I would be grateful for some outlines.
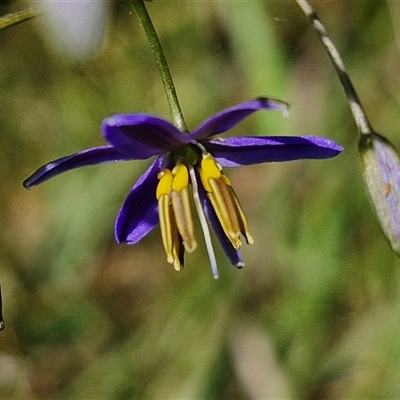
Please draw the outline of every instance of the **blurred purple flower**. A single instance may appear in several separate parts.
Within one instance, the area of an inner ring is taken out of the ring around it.
[[[125,114],[115,115],[104,120],[102,126],[103,135],[110,145],[91,148],[56,160],[41,167],[22,184],[27,188],[37,185],[59,174],[78,167],[111,162],[145,159],[155,156],[155,160],[132,188],[116,219],[115,236],[118,243],[136,244],[160,222],[161,234],[168,262],[177,270],[183,269],[184,251],[193,252],[197,246],[194,231],[188,188],[191,183],[194,202],[201,223],[214,277],[218,276],[217,266],[206,217],[214,231],[225,253],[233,265],[240,268],[244,265],[239,252],[241,233],[249,244],[253,242],[249,232],[247,221],[230,182],[222,170],[222,166],[233,167],[268,162],[308,159],[322,159],[334,157],[343,150],[340,146],[328,139],[313,136],[297,137],[243,137],[221,138],[216,136],[229,130],[256,111],[263,109],[287,111],[287,104],[279,101],[266,98],[258,98],[227,109],[210,117],[189,134],[179,130],[166,120],[148,114]]]
[[[45,36],[60,53],[75,60],[82,60],[93,57],[99,50],[103,42],[105,35],[105,29],[107,13],[110,3],[102,0],[50,0],[42,3],[45,11],[43,23],[47,31]]]

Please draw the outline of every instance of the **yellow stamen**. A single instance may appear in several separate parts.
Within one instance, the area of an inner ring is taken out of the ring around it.
[[[234,191],[231,185],[227,188],[231,191],[231,195],[234,201],[235,206],[239,222],[240,229],[241,233],[245,236],[247,244],[253,244],[254,240],[249,231],[249,228],[247,220],[235,192]]]
[[[209,154],[205,154],[201,162],[200,176],[204,189],[208,192],[212,192],[212,189],[209,183],[209,178],[219,179],[221,176],[221,171],[213,157]]]
[[[184,165],[180,164],[176,166],[175,166],[173,170],[172,171],[173,177],[172,186],[172,190],[175,191],[179,192],[188,187],[189,183],[189,175],[187,167]]]
[[[168,195],[171,193],[172,189],[172,185],[173,177],[172,173],[169,169],[165,169],[165,170],[159,173],[158,176],[159,182],[157,186],[156,193],[156,198],[158,199],[163,195]]]
[[[232,187],[231,181],[229,179],[225,174],[221,172],[221,178],[226,184],[227,185],[231,187]]]
[[[179,234],[174,217],[174,214],[171,205],[171,197],[174,176],[168,168],[158,174],[159,182],[157,186],[156,195],[158,201],[160,228],[163,244],[168,264],[173,264],[176,270],[181,270],[183,266],[182,239]]]
[[[229,180],[223,172],[220,166],[210,154],[204,154],[199,171],[200,176],[203,186],[207,193],[218,219],[225,234],[234,247],[238,249],[241,244],[239,237],[241,232],[246,238],[247,243],[253,243],[253,239],[250,234],[248,224],[239,202]]]
[[[240,230],[236,209],[231,193],[228,189],[229,188],[222,179],[217,180],[212,178],[208,180],[212,190],[208,195],[223,229],[226,235],[236,249],[240,247],[241,243],[239,238]]]
[[[182,239],[180,235],[179,234],[175,221],[174,217],[172,216],[171,225],[173,244],[172,251],[173,259],[173,263],[172,261],[173,266],[176,271],[180,271],[182,270],[184,266],[183,261],[184,252]],[[170,209],[171,213],[172,214],[172,209]]]
[[[158,198],[159,218],[161,235],[164,248],[167,258],[167,262],[172,264],[175,258],[173,253],[174,241],[172,230],[172,225],[173,219],[171,215],[170,202],[170,194],[172,190],[172,183],[173,177],[172,172],[168,169],[166,169],[158,174],[159,182],[157,186],[156,195],[157,200]]]
[[[187,167],[181,164],[174,168],[172,172],[173,176],[171,199],[172,206],[178,231],[182,238],[185,249],[187,252],[191,253],[195,251],[197,247],[197,242],[194,235],[194,229],[188,190],[189,180],[189,176]]]
[[[159,215],[160,229],[164,248],[167,258],[167,263],[173,263],[174,261],[173,247],[174,241],[172,235],[171,222],[170,203],[169,196],[164,194],[159,197],[158,201]]]

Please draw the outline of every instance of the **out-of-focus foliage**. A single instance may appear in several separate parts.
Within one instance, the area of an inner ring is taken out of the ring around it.
[[[340,157],[326,161],[306,161],[255,166],[228,171],[248,218],[256,244],[244,248],[245,269],[234,270],[219,251],[220,280],[212,280],[204,247],[187,257],[185,271],[178,273],[165,261],[158,229],[135,246],[116,245],[113,236],[113,221],[131,185],[146,167],[146,162],[90,167],[66,174],[26,193],[21,181],[44,162],[103,142],[99,134],[101,120],[115,112],[147,112],[169,117],[163,89],[148,44],[129,3],[114,3],[105,48],[95,59],[78,65],[67,62],[47,48],[36,19],[0,32],[0,201],[0,266],[6,330],[0,333],[0,398],[5,399],[132,399],[173,398],[222,399],[295,398],[299,399],[400,398],[400,264],[381,234],[364,193],[357,152],[357,131],[338,80],[316,35],[294,2],[154,2],[147,4],[169,61],[187,124],[192,127],[214,112],[261,94],[288,100],[293,108],[288,119],[274,113],[260,113],[234,130],[238,134],[316,134],[332,138],[347,148]],[[399,147],[398,120],[400,105],[400,5],[395,2],[353,2],[316,2],[315,8],[337,45],[374,126]],[[1,2],[3,13],[19,8],[11,2]]]

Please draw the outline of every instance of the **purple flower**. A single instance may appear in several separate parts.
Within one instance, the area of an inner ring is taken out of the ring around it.
[[[102,126],[103,135],[110,145],[92,148],[58,159],[43,166],[22,183],[27,188],[37,185],[61,173],[83,166],[112,162],[155,158],[152,164],[133,186],[116,219],[115,236],[118,243],[136,244],[160,222],[162,240],[168,261],[177,271],[183,268],[184,251],[191,253],[196,249],[197,243],[194,233],[189,188],[191,184],[194,202],[202,228],[213,274],[217,278],[218,272],[207,220],[214,231],[225,253],[233,265],[240,268],[244,265],[239,252],[241,233],[248,244],[253,242],[245,216],[229,180],[222,170],[223,166],[233,167],[268,162],[304,159],[321,159],[334,157],[343,150],[340,146],[328,139],[313,136],[297,137],[243,137],[221,138],[217,136],[231,129],[254,112],[262,109],[286,111],[288,104],[267,98],[258,98],[227,109],[210,117],[191,133],[182,132],[165,119],[145,114],[118,114],[104,120]]]
[[[110,4],[107,2],[99,0],[84,1],[68,0],[56,1],[44,1],[41,5],[44,9],[45,13],[41,21],[46,30],[44,37],[63,55],[71,58],[76,61],[83,60],[93,57],[100,49],[105,37],[105,29],[107,14]]]

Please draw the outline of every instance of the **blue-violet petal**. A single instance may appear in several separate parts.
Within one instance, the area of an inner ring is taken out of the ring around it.
[[[198,140],[203,139],[226,132],[234,127],[254,112],[264,109],[273,110],[279,110],[284,112],[288,110],[288,105],[284,102],[263,97],[261,97],[240,104],[227,109],[210,117],[205,121],[191,133],[190,138]]]
[[[159,156],[139,179],[135,184],[131,190],[118,214],[115,225],[115,238],[118,243],[124,243],[133,244],[138,242],[154,228],[158,222],[158,207],[156,197],[156,189],[158,182],[157,175],[160,171],[160,166],[163,159]]]
[[[297,137],[288,137],[284,136],[270,137],[238,137],[201,141],[206,148],[217,160],[221,165],[231,167],[269,162],[289,161],[303,159],[322,159],[334,157],[344,149],[334,142],[328,139],[313,136]]]
[[[58,159],[44,165],[35,172],[23,182],[23,186],[28,189],[62,173],[70,170],[84,166],[100,164],[109,162],[126,161],[130,159],[128,157],[111,146],[104,146],[100,147],[96,147],[81,151]]]
[[[104,120],[102,126],[102,132],[107,141],[120,151],[128,156],[132,159],[146,159],[156,155],[167,152],[190,142],[190,137],[176,128],[169,122],[161,118],[145,114],[118,114]]]

